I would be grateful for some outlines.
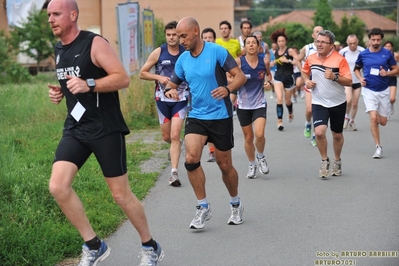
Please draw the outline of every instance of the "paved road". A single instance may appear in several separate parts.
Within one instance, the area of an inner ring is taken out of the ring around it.
[[[245,208],[243,224],[238,226],[226,225],[229,214],[229,198],[216,163],[207,163],[205,151],[202,162],[207,178],[207,197],[213,208],[213,216],[202,231],[189,230],[189,224],[195,213],[196,199],[186,176],[182,159],[179,168],[183,185],[180,189],[167,186],[169,167],[164,171],[144,202],[152,233],[155,239],[160,242],[166,253],[165,259],[159,264],[164,266],[229,265],[280,266],[327,265],[399,266],[399,177],[399,144],[398,140],[399,124],[399,113],[395,114],[381,132],[384,157],[380,160],[372,159],[374,147],[368,123],[368,117],[364,112],[364,104],[361,98],[357,120],[358,132],[344,131],[345,142],[342,157],[343,176],[321,180],[318,176],[320,158],[317,148],[311,146],[309,139],[303,138],[304,114],[304,100],[300,99],[294,106],[295,120],[290,124],[285,121],[285,131],[279,132],[276,127],[275,102],[267,98],[270,105],[268,112],[266,155],[270,169],[269,175],[258,174],[258,179],[250,180],[245,178],[248,163],[243,147],[243,135],[235,116],[235,147],[233,151],[233,160],[240,177],[239,193]],[[122,225],[107,241],[112,250],[111,256],[99,266],[115,266],[138,265],[139,237],[129,222]],[[393,258],[371,258],[369,251],[395,251]],[[329,143],[329,157],[333,157],[330,131],[328,131]],[[331,261],[337,252],[340,261]],[[285,120],[288,115],[285,108]],[[316,260],[323,260],[317,265]]]

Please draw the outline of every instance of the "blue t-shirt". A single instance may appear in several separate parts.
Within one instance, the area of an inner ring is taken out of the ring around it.
[[[272,49],[269,49],[270,53],[270,62],[273,61],[275,61],[275,57],[274,53]],[[274,64],[274,66],[270,68],[270,71],[274,71],[274,73],[277,69],[277,64]]]
[[[359,67],[363,67],[363,75],[366,81],[366,85],[365,87],[373,91],[382,91],[388,88],[389,84],[389,77],[387,76],[383,77],[378,74],[381,67],[387,71],[389,70],[391,66],[396,65],[396,61],[394,57],[390,51],[382,47],[381,50],[377,52],[372,52],[368,49],[366,49],[359,54],[355,64]]]
[[[201,53],[195,57],[191,55],[190,51],[185,51],[178,59],[175,66],[174,73],[170,80],[177,85],[186,80],[190,89],[191,97],[191,109],[188,115],[189,118],[195,118],[203,120],[214,120],[225,119],[232,116],[232,106],[230,98],[226,97],[220,100],[212,98],[211,91],[221,86],[227,86],[227,81],[226,72],[238,66],[236,62],[226,49],[219,45],[209,42],[204,42],[204,47]]]

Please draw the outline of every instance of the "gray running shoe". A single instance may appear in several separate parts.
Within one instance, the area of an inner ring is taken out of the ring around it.
[[[267,162],[265,156],[261,157],[263,158],[257,158],[260,173],[264,174],[268,174],[269,172],[269,170]]]
[[[376,146],[376,148],[375,152],[373,156],[374,159],[381,159],[382,157],[382,152],[383,154],[382,147],[380,146]]]
[[[99,261],[102,261],[106,259],[110,254],[111,249],[109,248],[105,242],[101,240],[101,245],[99,250],[90,250],[88,246],[85,243],[82,247],[82,257],[78,266],[96,266]]]
[[[327,178],[329,175],[329,169],[330,163],[328,157],[327,160],[322,160],[320,165],[319,176],[321,178]]]
[[[227,223],[230,225],[238,225],[243,223],[243,219],[242,218],[244,210],[243,203],[242,205],[241,199],[238,207],[233,207],[233,205],[229,205],[231,206],[231,215],[229,218]]]
[[[201,206],[197,206],[197,211],[193,219],[190,224],[190,229],[203,229],[205,226],[205,222],[211,219],[212,215],[212,211],[209,202],[208,204],[208,208],[205,208]]]
[[[172,186],[177,187],[181,186],[181,183],[178,177],[178,173],[176,172],[172,172],[169,180],[169,185]]]
[[[141,251],[139,254],[140,262],[139,266],[154,266],[158,265],[158,262],[162,261],[163,258],[165,254],[160,245],[157,242],[157,251],[155,251],[153,247],[149,247],[143,246]]]
[[[250,179],[254,179],[257,178],[256,174],[257,166],[255,165],[249,165],[248,168],[248,172],[246,176],[246,178]]]
[[[333,162],[331,172],[332,176],[340,176],[342,173],[341,165],[342,165],[341,159],[337,160],[334,159]]]

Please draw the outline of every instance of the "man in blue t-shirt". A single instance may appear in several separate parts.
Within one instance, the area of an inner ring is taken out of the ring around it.
[[[355,64],[354,71],[355,75],[360,81],[363,88],[362,93],[366,108],[366,111],[369,115],[371,132],[376,145],[376,149],[373,158],[378,159],[382,158],[382,148],[380,144],[380,138],[379,125],[385,126],[387,123],[387,119],[390,112],[390,105],[389,78],[391,76],[396,76],[399,74],[399,70],[393,55],[390,51],[380,46],[385,33],[379,28],[372,28],[368,34],[370,46],[359,54]],[[363,75],[362,77],[360,70],[363,69]]]
[[[190,229],[202,229],[205,225],[205,221],[210,219],[212,215],[211,207],[206,198],[205,181],[205,175],[200,163],[203,147],[209,141],[215,144],[215,155],[216,161],[222,173],[222,178],[230,194],[231,214],[227,224],[242,224],[243,205],[238,195],[238,174],[232,163],[232,155],[231,150],[234,145],[232,111],[232,104],[229,97],[230,92],[237,90],[246,82],[245,76],[233,58],[224,47],[208,42],[204,42],[201,38],[201,34],[198,22],[193,17],[184,17],[178,24],[176,30],[182,44],[186,50],[177,61],[170,81],[165,88],[165,96],[175,99],[179,99],[177,88],[184,81],[188,83],[190,90],[190,96],[189,100],[190,108],[185,126],[186,167],[189,179],[198,201],[197,212],[190,225]],[[226,71],[233,77],[232,82],[227,86]]]

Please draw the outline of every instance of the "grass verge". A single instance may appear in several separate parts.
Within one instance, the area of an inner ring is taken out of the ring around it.
[[[48,190],[48,185],[54,153],[62,132],[63,123],[66,113],[65,101],[58,105],[53,105],[48,98],[47,83],[57,83],[53,73],[49,75],[39,75],[32,83],[15,85],[9,84],[0,86],[0,171],[0,247],[0,260],[2,265],[54,265],[66,258],[79,256],[80,251],[79,247],[82,243],[80,236],[65,218]],[[94,228],[100,237],[105,237],[114,231],[125,218],[123,211],[116,205],[103,179],[101,171],[93,155],[82,168],[73,183],[73,187],[80,197]],[[135,129],[152,128],[157,131],[158,126],[152,94],[152,84],[148,82],[141,82],[137,77],[133,77],[130,87],[120,92],[121,108],[133,135]],[[140,200],[145,197],[159,175],[157,172],[141,173],[140,163],[152,157],[153,151],[168,148],[159,142],[147,143],[139,142],[127,143],[129,178],[132,190]]]

